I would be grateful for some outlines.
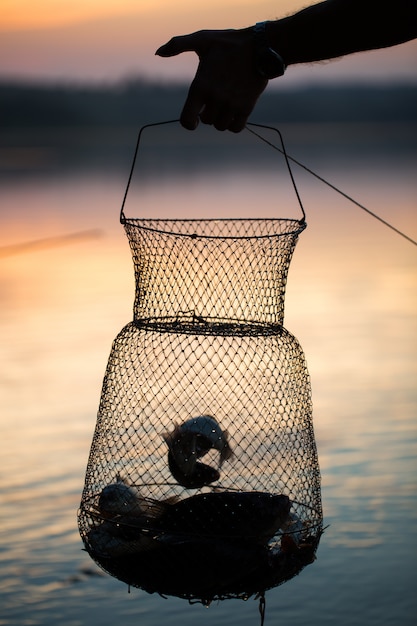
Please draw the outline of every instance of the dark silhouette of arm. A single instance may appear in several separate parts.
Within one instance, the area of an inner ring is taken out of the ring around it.
[[[330,59],[358,52],[393,46],[417,38],[417,0],[327,0],[302,10],[291,16],[266,23],[265,30],[267,44],[281,56],[286,66],[302,63],[308,63]],[[205,30],[183,36],[177,36],[159,48],[156,54],[167,58],[191,50],[198,55],[200,62],[181,114],[181,124],[190,130],[196,128],[200,118],[203,123],[212,124],[219,130],[241,131],[268,82],[258,71],[254,60],[256,49],[253,27],[235,30]]]
[[[267,24],[267,35],[271,46],[279,50],[287,65],[325,60],[363,51],[388,47],[409,41],[417,36],[417,0],[398,0],[394,2],[386,0],[328,0],[311,6],[293,15]]]

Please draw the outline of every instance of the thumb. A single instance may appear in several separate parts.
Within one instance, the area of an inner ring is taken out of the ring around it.
[[[162,57],[168,57],[175,56],[184,52],[193,51],[199,54],[199,50],[201,45],[201,38],[199,32],[188,35],[180,36],[176,36],[158,49],[155,54]]]

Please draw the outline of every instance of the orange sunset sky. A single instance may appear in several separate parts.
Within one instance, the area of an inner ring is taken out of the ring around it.
[[[204,5],[193,0],[82,0],[67,2],[60,0],[1,0],[0,23],[0,79],[8,78],[37,80],[116,81],[132,75],[165,80],[186,80],[192,76],[196,65],[196,58],[192,53],[173,59],[161,59],[154,56],[155,50],[173,35],[186,33],[203,28],[239,28],[262,20],[285,16],[298,10],[309,3],[302,0],[212,0]],[[336,80],[417,81],[417,42],[411,42],[388,50],[362,54],[325,64],[292,68],[285,78],[285,82],[312,80],[317,81]]]

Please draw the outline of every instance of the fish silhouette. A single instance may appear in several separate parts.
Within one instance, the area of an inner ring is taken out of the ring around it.
[[[174,430],[163,435],[164,439],[168,446],[168,463],[171,473],[178,483],[187,488],[200,488],[219,479],[220,475],[219,470],[198,461],[211,449],[219,450],[219,469],[224,461],[232,457],[233,453],[228,442],[228,434],[223,431],[214,417],[207,415],[202,415],[188,420],[180,425],[175,425]]]
[[[179,484],[189,489],[197,489],[210,484],[220,479],[220,474],[218,470],[206,464],[196,461],[189,473],[185,473],[176,463],[173,453],[169,450],[168,455],[168,464],[172,475]]]
[[[99,497],[98,506],[101,513],[108,516],[115,515],[138,515],[142,514],[141,502],[139,493],[134,487],[129,485],[122,479],[118,476],[115,482],[108,485],[102,490]]]
[[[179,426],[176,434],[184,436],[189,435],[195,436],[196,442],[196,452],[198,459],[207,453],[209,449],[214,448],[220,452],[219,468],[221,467],[224,461],[230,459],[233,455],[228,440],[228,435],[227,431],[223,431],[215,418],[209,415],[202,415],[188,420]]]
[[[130,485],[121,477],[117,476],[116,481],[105,486],[101,492],[98,499],[98,510],[102,518],[111,519],[130,519],[131,521],[135,518],[140,521],[141,520],[158,516],[165,511],[166,505],[171,505],[177,501],[177,497],[173,496],[162,501],[158,501],[148,498],[143,497],[138,488],[134,485]]]
[[[265,492],[214,492],[208,493],[200,493],[167,506],[164,513],[156,520],[156,525],[165,533],[179,533],[196,537],[242,540],[258,543],[264,543],[271,539],[288,520],[291,506],[291,502],[287,495],[279,494],[272,494]]]

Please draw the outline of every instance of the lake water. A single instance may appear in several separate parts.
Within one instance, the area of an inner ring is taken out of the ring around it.
[[[0,476],[0,625],[101,625],[254,625],[260,623],[257,601],[230,600],[212,604],[208,609],[173,598],[166,599],[132,588],[102,573],[83,550],[76,519],[106,363],[113,338],[132,317],[134,286],[130,250],[117,218],[130,164],[125,153],[111,161],[75,162],[57,168],[55,152],[37,145],[2,152],[9,169],[1,177],[0,324],[1,471]],[[322,494],[326,529],[318,549],[317,560],[294,579],[266,594],[266,625],[317,626],[411,626],[417,618],[417,495],[416,491],[417,449],[417,249],[299,167],[293,168],[306,211],[308,228],[301,236],[292,261],[287,288],[285,326],[298,338],[305,352],[312,382],[315,430],[322,476]],[[343,128],[339,129],[291,127],[286,129],[287,151],[351,196],[417,239],[416,129]],[[276,153],[263,146],[268,156],[237,160],[234,167],[215,157],[202,167],[195,165],[195,156],[181,164],[175,156],[175,173],[169,171],[169,150],[158,144],[157,155],[168,157],[168,165],[143,177],[142,187],[132,189],[126,213],[159,217],[294,217],[298,214],[286,173],[275,168]],[[176,151],[182,152],[182,136],[187,145],[194,140],[189,132],[176,138]]]

